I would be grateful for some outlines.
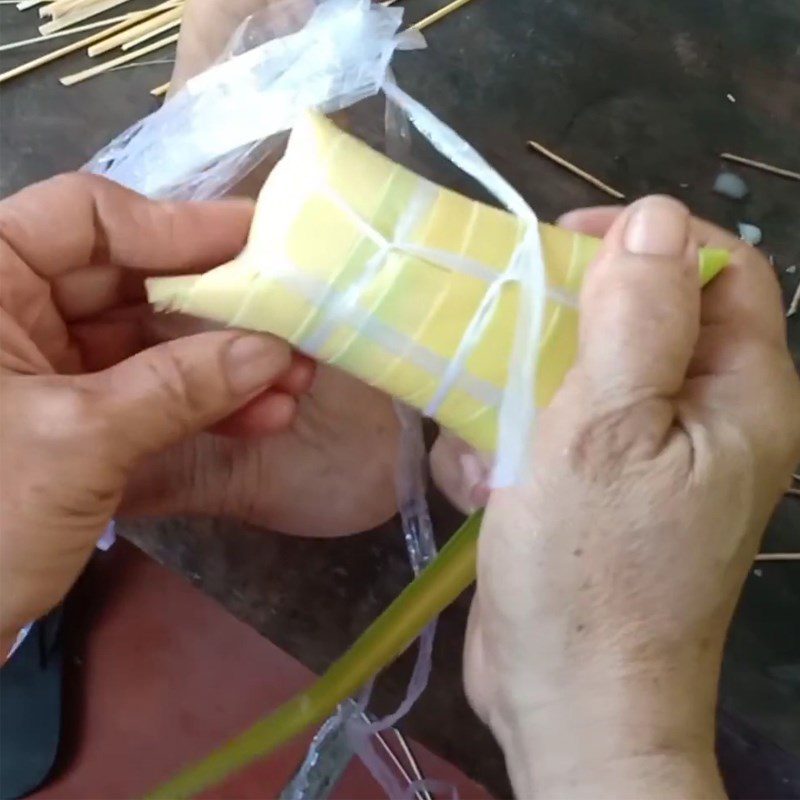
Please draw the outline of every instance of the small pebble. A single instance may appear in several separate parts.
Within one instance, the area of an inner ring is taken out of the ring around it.
[[[740,200],[747,196],[749,189],[744,180],[737,175],[731,172],[723,171],[718,174],[713,187],[714,191],[719,194],[734,200]]]
[[[744,222],[739,222],[737,226],[740,238],[748,244],[752,246],[758,246],[762,240],[762,231],[758,226]]]
[[[788,274],[794,274],[797,270],[797,264],[793,264],[786,267],[785,272]]]
[[[757,568],[753,570],[755,576],[758,577],[762,577],[762,570],[758,568]]]
[[[726,96],[730,102],[735,104],[737,102],[735,96],[730,93],[726,94]]]

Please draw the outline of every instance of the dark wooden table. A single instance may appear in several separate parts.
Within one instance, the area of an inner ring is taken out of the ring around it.
[[[758,224],[788,298],[800,278],[800,233],[800,184],[748,170],[737,170],[752,190],[742,203],[714,195],[710,189],[721,166],[716,154],[728,150],[800,170],[800,5],[790,0],[676,0],[667,4],[628,0],[479,0],[429,31],[430,50],[397,56],[398,80],[468,138],[523,191],[545,220],[576,206],[606,202],[607,197],[524,149],[525,139],[535,137],[631,196],[666,191],[686,201],[697,213],[732,228],[739,220]],[[410,576],[398,527],[393,521],[374,534],[337,541],[304,541],[243,529],[226,521],[177,521],[129,526],[126,532],[152,555],[182,572],[279,645],[316,670],[324,669],[404,585]],[[722,679],[720,745],[723,766],[735,796],[800,797],[800,564],[763,564],[752,571],[730,638]],[[0,186],[3,196],[34,180],[77,167],[114,134],[156,106],[146,91],[167,79],[170,67],[156,66],[114,73],[67,90],[55,80],[84,61],[73,56],[1,88]],[[468,598],[464,597],[442,617],[431,686],[407,720],[408,731],[502,794],[506,791],[503,762],[494,744],[466,706],[460,680],[461,643]],[[779,507],[767,533],[766,547],[800,551],[800,501],[786,499]],[[377,703],[386,709],[398,701],[408,672],[407,658],[381,678]],[[0,10],[4,42],[30,33],[33,20],[4,5]],[[441,539],[455,527],[457,515],[434,496],[434,514]],[[793,354],[800,357],[800,314],[788,324]],[[412,19],[440,4],[434,0],[408,0]],[[0,61],[3,69],[22,59],[19,52]]]

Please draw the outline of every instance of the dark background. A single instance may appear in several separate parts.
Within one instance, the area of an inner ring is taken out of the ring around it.
[[[646,3],[634,0],[476,0],[428,31],[429,51],[398,54],[396,65],[399,82],[466,137],[522,191],[544,220],[577,206],[607,202],[606,196],[525,149],[524,140],[534,137],[632,197],[650,192],[669,192],[687,202],[695,212],[730,228],[741,220],[759,225],[787,299],[800,279],[800,184],[743,168],[734,170],[748,182],[750,195],[737,203],[710,191],[726,150],[800,171],[800,4],[793,0],[676,0]],[[298,540],[242,528],[228,521],[171,521],[126,526],[125,532],[153,556],[183,573],[279,645],[319,672],[347,647],[410,578],[398,524],[392,522],[375,534],[336,541]],[[721,686],[720,755],[733,795],[800,798],[800,564],[759,564],[753,570],[730,637]],[[112,73],[71,88],[60,87],[56,79],[85,65],[85,58],[77,54],[0,87],[0,193],[4,196],[28,183],[78,166],[115,134],[157,106],[147,91],[169,78],[170,66],[152,66]],[[501,755],[466,705],[460,682],[461,645],[468,598],[464,596],[441,620],[431,686],[407,720],[406,730],[502,794],[507,792]],[[800,551],[800,501],[786,498],[777,510],[764,549]],[[401,698],[409,665],[407,657],[379,681],[378,704],[388,709]],[[24,13],[0,5],[3,42],[32,35],[35,10]],[[434,516],[441,541],[453,530],[459,518],[441,499],[433,497]],[[0,56],[2,70],[69,40]],[[407,0],[410,21],[442,4],[437,0]],[[788,325],[794,360],[800,358],[800,313]],[[146,59],[172,58],[168,49]]]

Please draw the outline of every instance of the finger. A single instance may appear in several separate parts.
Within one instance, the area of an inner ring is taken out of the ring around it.
[[[695,246],[690,237],[689,212],[684,206],[671,198],[656,196],[637,201],[616,219],[606,236],[601,254],[588,271],[581,294],[581,312],[579,365],[596,394],[626,403],[649,396],[672,396],[682,386],[699,331],[700,287]]]
[[[704,326],[722,327],[736,339],[741,334],[764,339],[784,346],[786,339],[786,328],[782,305],[781,290],[773,269],[764,255],[756,249],[742,241],[734,234],[704,220],[693,219],[691,224],[693,236],[701,247],[723,248],[731,254],[729,265],[705,288],[702,297],[701,321]]]
[[[765,257],[758,250],[743,242],[733,233],[704,220],[693,217],[690,224],[692,236],[700,247],[726,249],[731,255],[730,265],[704,290],[702,297],[702,325],[713,325],[726,322],[753,333],[758,333],[777,341],[785,340],[785,323],[782,315],[780,289],[773,270]],[[566,213],[556,221],[559,226],[589,235],[603,237],[622,211],[620,207],[601,206],[579,209]]]
[[[316,365],[313,360],[302,354],[295,352],[292,355],[292,362],[288,370],[276,381],[276,387],[292,395],[300,395],[309,391],[313,383],[316,372]]]
[[[146,293],[142,278],[125,270],[109,265],[87,267],[63,274],[51,282],[51,291],[53,299],[63,319],[68,323],[87,319],[117,307],[146,302]]]
[[[212,427],[211,432],[223,435],[246,438],[263,436],[289,428],[294,421],[298,410],[297,397],[311,389],[315,373],[315,363],[307,357],[297,353],[292,353],[290,366],[283,374],[277,377],[271,389],[256,397],[229,417]]]
[[[141,456],[158,451],[208,427],[230,415],[258,394],[266,390],[289,365],[290,353],[289,347],[275,338],[231,331],[206,333],[173,341],[148,349],[105,371],[76,378],[76,385],[91,398],[103,441],[109,449],[108,456],[123,468],[129,468]]]
[[[577,209],[566,213],[557,219],[556,224],[560,227],[580,233],[600,238],[604,237],[613,223],[624,210],[623,206],[599,206]]]
[[[179,313],[153,313],[146,318],[147,335],[151,344],[195,334],[204,331],[226,329],[218,323]],[[275,387],[294,395],[303,394],[311,388],[316,372],[316,363],[310,358],[296,351],[292,355],[292,360],[289,370],[276,381]]]
[[[29,187],[0,202],[0,229],[2,236],[20,257],[41,276],[49,279],[74,269],[94,265],[110,264],[127,269],[152,272],[202,271],[231,259],[240,252],[246,240],[252,215],[252,202],[243,200],[196,203],[156,202],[98,176],[75,173],[57,177]]]
[[[292,362],[286,371],[275,380],[273,388],[256,397],[240,409],[210,428],[211,432],[234,437],[257,437],[288,429],[296,417],[297,403],[293,395],[299,395],[308,390],[314,373],[313,363],[303,356],[296,365],[297,354],[293,354]],[[106,369],[134,355],[147,347],[151,343],[147,341],[140,322],[134,318],[73,324],[71,332],[80,349],[83,371],[94,372]]]
[[[489,495],[490,466],[487,459],[481,456],[472,448],[460,439],[447,432],[441,432],[431,450],[430,457],[431,476],[436,486],[455,507],[464,513],[470,513],[485,506]]]
[[[269,390],[252,400],[243,407],[210,428],[210,433],[237,438],[257,438],[287,430],[296,418],[298,406],[297,399],[288,393],[277,390]]]

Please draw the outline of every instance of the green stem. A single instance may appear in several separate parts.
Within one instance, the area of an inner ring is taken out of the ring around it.
[[[367,629],[344,655],[338,660],[307,690],[299,694],[202,761],[190,767],[148,795],[149,800],[175,800],[193,796],[211,787],[258,758],[266,756],[311,726],[324,720],[342,702],[352,696],[376,674],[398,657],[420,634],[427,624],[449,605],[475,580],[477,544],[482,515],[479,511],[468,519],[447,543],[433,563],[423,571]]]

